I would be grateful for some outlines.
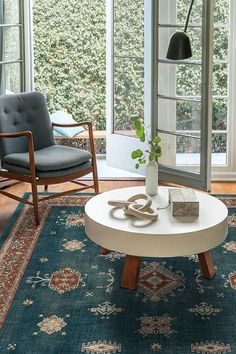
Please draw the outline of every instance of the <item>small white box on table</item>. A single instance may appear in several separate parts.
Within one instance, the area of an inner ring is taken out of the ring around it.
[[[191,189],[183,189],[179,188],[177,189],[169,189],[169,201],[171,209],[171,212],[172,216],[199,216],[199,202],[194,191]]]

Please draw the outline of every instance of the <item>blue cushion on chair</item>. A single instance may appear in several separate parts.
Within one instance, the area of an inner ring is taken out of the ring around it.
[[[54,135],[57,136],[61,136],[71,138],[84,131],[85,129],[81,126],[77,127],[53,127]],[[71,115],[66,112],[62,111],[57,111],[50,115],[50,118],[53,123],[64,124],[73,124],[77,123],[72,117]]]

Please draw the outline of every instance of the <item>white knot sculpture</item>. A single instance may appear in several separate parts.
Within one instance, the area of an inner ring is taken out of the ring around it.
[[[138,218],[152,220],[157,220],[158,216],[158,212],[156,211],[151,207],[152,203],[152,199],[149,195],[145,194],[138,194],[129,198],[127,201],[123,200],[111,200],[107,203],[111,206],[119,208],[123,208],[125,214],[128,215],[134,216]],[[141,204],[136,202],[138,200],[145,200],[145,204]]]

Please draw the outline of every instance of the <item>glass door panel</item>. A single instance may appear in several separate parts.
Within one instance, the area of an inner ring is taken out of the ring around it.
[[[158,125],[158,129],[167,131],[171,130],[177,133],[197,132],[200,133],[201,125],[201,102],[190,100],[179,99],[175,100],[159,98],[158,101],[159,118]],[[177,119],[167,120],[166,121],[165,117],[169,117],[167,116],[171,115]]]
[[[213,2],[206,0],[195,0],[189,24],[188,32],[193,46],[193,57],[187,60],[173,61],[165,59],[170,35],[177,30],[183,30],[190,3],[188,0],[107,0],[107,163],[112,166],[132,171],[136,171],[130,156],[131,151],[143,147],[135,137],[131,117],[137,116],[143,119],[145,124],[150,127],[152,137],[159,134],[162,138],[163,157],[159,160],[160,170],[160,176],[162,180],[209,190],[210,182],[212,127],[212,95],[211,88],[212,84],[213,24]],[[224,78],[224,70],[214,76],[215,93],[217,86]],[[216,49],[219,61],[214,64],[224,66],[220,56],[220,50]],[[225,108],[221,101],[223,117],[221,121],[223,125]],[[215,121],[220,122],[219,115]],[[223,98],[217,95],[216,100]],[[217,100],[215,106],[220,104]]]
[[[23,1],[21,0],[1,0],[3,9],[4,9],[3,23],[8,24],[16,24],[20,23],[20,1]]]
[[[211,125],[212,104],[211,95],[212,48],[213,38],[213,5],[207,0],[195,0],[191,14],[187,33],[190,38],[193,53],[192,57],[186,60],[178,60],[174,61],[166,59],[168,45],[166,43],[170,34],[176,31],[183,31],[190,3],[185,0],[168,0],[170,11],[165,12],[166,6],[164,0],[159,0],[158,23],[158,35],[159,41],[157,59],[157,70],[156,74],[158,79],[157,98],[156,132],[162,139],[162,146],[163,154],[159,161],[162,180],[209,190],[210,186],[210,181],[211,141],[212,137],[210,129]],[[220,81],[224,81],[224,70],[218,70],[214,77],[214,88],[216,93]],[[222,66],[225,64],[220,62],[216,64]]]
[[[0,76],[0,85],[2,89],[0,94],[7,94],[20,93],[22,90],[22,86],[21,67],[21,63],[10,63],[12,64],[8,64],[2,65]]]
[[[114,55],[123,56],[140,57],[144,58],[144,0],[133,1],[131,0],[114,0]]]
[[[143,118],[144,116],[144,63],[143,59],[119,57],[115,57],[114,62],[114,133],[126,135],[134,135],[134,130],[132,120],[131,118],[135,116]]]
[[[159,161],[160,164],[168,166],[172,168],[174,167],[179,169],[179,171],[183,170],[200,174],[200,161],[201,141],[200,137],[197,133],[193,136],[189,135],[180,135],[176,134],[166,133],[159,131],[159,135],[162,140],[162,147],[163,153]]]
[[[144,27],[144,8],[150,0],[107,0],[107,86],[106,90],[107,94],[107,120],[106,161],[109,166],[115,167],[137,173],[144,173],[143,167],[137,171],[134,163],[131,158],[131,152],[139,147],[142,148],[142,143],[136,138],[132,118],[138,117],[145,121],[145,114],[144,89],[145,91],[144,35],[145,31]]]
[[[20,60],[21,58],[21,28],[17,27],[5,27],[1,28],[0,29],[0,35],[3,40],[4,45],[3,46],[2,61]]]
[[[114,0],[114,44],[114,60],[113,64],[114,100],[113,125],[113,133],[128,136],[134,136],[134,130],[132,121],[132,117],[137,116],[144,119],[144,0],[135,1],[129,0]]]
[[[4,0],[0,2],[0,95],[7,94],[23,92],[25,88],[24,85],[24,47],[23,10],[24,8],[23,1],[15,0]]]

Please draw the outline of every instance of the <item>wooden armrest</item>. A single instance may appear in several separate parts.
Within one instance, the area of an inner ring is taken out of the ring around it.
[[[13,138],[17,137],[28,136],[29,139],[30,135],[32,138],[32,133],[29,131],[22,131],[24,132],[8,133],[0,133],[0,138]]]
[[[8,133],[0,133],[0,138],[13,138],[26,136],[28,139],[28,147],[30,170],[31,175],[35,180],[36,176],[35,167],[34,148],[33,137],[32,132],[28,131],[22,131],[24,132]]]
[[[52,126],[63,127],[76,127],[86,125],[89,127],[90,125],[92,128],[92,123],[87,121],[83,122],[81,122],[69,124],[62,123],[64,124],[58,123],[56,123],[52,122]]]
[[[96,154],[94,144],[93,132],[92,123],[87,121],[85,121],[83,122],[71,124],[61,124],[52,122],[52,128],[53,126],[62,127],[76,127],[86,125],[88,126],[89,139],[90,145],[90,149],[92,154],[95,160],[95,158]]]

